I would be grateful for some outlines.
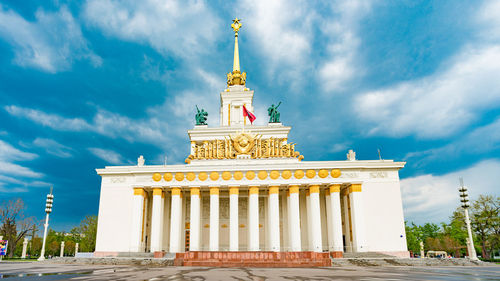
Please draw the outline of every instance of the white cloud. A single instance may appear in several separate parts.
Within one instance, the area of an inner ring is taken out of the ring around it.
[[[118,153],[114,151],[100,148],[88,148],[89,151],[97,157],[111,164],[124,164],[123,157]]]
[[[360,41],[357,34],[357,22],[361,20],[370,10],[372,1],[357,0],[355,1],[336,1],[332,3],[329,8],[334,16],[328,16],[320,26],[322,32],[328,42],[327,57],[324,63],[320,64],[319,75],[319,79],[324,88],[325,93],[331,93],[345,88],[347,84],[355,75],[360,76],[363,74],[363,70],[356,61],[356,56]]]
[[[460,132],[465,128],[480,119],[482,114],[500,105],[500,81],[496,75],[500,70],[500,47],[499,43],[500,35],[500,1],[485,1],[468,23],[474,31],[474,35],[469,42],[462,47],[459,52],[443,63],[435,73],[419,79],[403,82],[381,89],[362,93],[355,98],[352,105],[365,125],[370,126],[369,134],[396,137],[415,135],[420,138],[433,139],[444,138]]]
[[[408,153],[405,157],[405,160],[411,162],[416,166],[421,166],[431,162],[442,161],[450,161],[460,157],[473,155],[474,156],[483,155],[500,149],[500,117],[497,120],[487,125],[475,129],[454,141],[441,147],[434,148],[427,150]]]
[[[38,155],[31,153],[22,151],[5,142],[1,140],[0,141],[0,159],[10,161],[14,161],[19,160],[21,161],[30,160],[34,159],[38,157]]]
[[[500,39],[500,1],[496,0],[486,0],[476,15],[475,14],[475,19],[478,26],[479,34],[482,40],[491,41]]]
[[[356,75],[362,75],[362,69],[356,66],[355,58],[360,41],[357,35],[357,22],[365,16],[370,10],[372,1],[335,1],[314,6],[312,2],[299,0],[293,1],[268,1],[264,0],[258,1],[243,0],[236,7],[234,12],[243,19],[242,36],[246,36],[244,32],[248,28],[250,37],[256,47],[265,57],[264,62],[268,71],[274,82],[285,81],[292,84],[292,89],[299,86],[311,77],[318,80],[323,88],[324,92],[328,94],[344,88],[349,81]],[[288,79],[275,79],[276,75],[284,76]],[[240,50],[244,52],[246,45],[241,45]],[[321,32],[316,32],[317,27]]]
[[[298,66],[302,63],[310,52],[312,35],[311,26],[313,16],[317,13],[308,4],[308,2],[300,1],[295,1],[291,2],[282,0],[276,1],[253,1],[247,0],[240,2],[236,9],[237,16],[242,18],[242,36],[245,36],[244,30],[248,29],[251,37],[256,41],[259,48],[267,58],[273,71],[277,68],[279,64],[292,64]],[[243,52],[245,48],[244,44],[241,48]]]
[[[132,143],[137,141],[141,141],[159,145],[166,146],[168,141],[167,132],[168,124],[163,121],[162,113],[158,113],[157,117],[151,116],[145,119],[134,120],[122,115],[99,109],[90,123],[83,119],[79,118],[68,118],[56,114],[43,112],[44,111],[11,105],[12,106],[5,106],[5,110],[12,115],[18,117],[28,119],[38,124],[60,131],[89,132],[95,132],[113,138],[122,138]],[[48,145],[46,141],[40,141],[39,146]],[[50,150],[56,154],[55,149]]]
[[[34,159],[38,157],[38,155],[32,153],[24,152],[1,140],[0,141],[0,175],[3,175],[5,177],[17,176],[35,178],[42,177],[43,174],[36,172],[29,168],[19,165],[14,162],[21,161],[29,161]]]
[[[84,120],[79,118],[66,118],[59,115],[53,114],[49,114],[39,110],[32,109],[20,107],[13,105],[9,106],[5,106],[5,110],[10,114],[17,117],[27,118],[37,123],[48,127],[56,130],[67,131],[82,131],[89,130],[93,127]]]
[[[69,147],[61,144],[55,141],[55,140],[43,138],[37,138],[33,141],[33,145],[40,147],[45,149],[47,153],[63,158],[68,158],[72,156],[72,152],[71,154],[72,149]]]
[[[165,1],[150,0],[140,1],[88,0],[84,6],[84,17],[88,23],[101,29],[108,35],[133,42],[145,43],[149,44],[161,53],[171,53],[186,58],[198,53],[207,52],[217,37],[219,19],[214,14],[204,1],[177,1],[173,0]]]
[[[438,176],[429,174],[403,179],[401,181],[402,196],[405,215],[405,219],[419,224],[427,222],[433,222],[437,223],[447,221],[449,217],[452,213],[460,204],[458,193],[459,182],[458,178],[463,176],[465,185],[468,186],[470,199],[474,200],[481,194],[498,194],[498,184],[500,181],[500,160],[496,159],[491,159],[477,163],[470,167],[465,169]]]
[[[83,36],[79,25],[65,5],[56,12],[47,12],[40,9],[35,13],[35,22],[28,21],[12,10],[10,10],[0,4],[0,36],[16,48],[14,49],[15,57],[14,62],[20,66],[37,68],[52,73],[67,70],[71,67],[73,61],[85,59],[90,61],[95,66],[100,66],[103,60],[91,51],[86,40]]]
[[[403,82],[385,89],[363,93],[354,99],[353,106],[361,120],[372,126],[368,134],[381,135],[388,135],[394,137],[400,137],[414,134],[421,138],[442,138],[458,132],[478,119],[482,112],[498,107],[500,103],[500,81],[497,76],[500,71],[500,46],[466,47],[446,64],[441,71],[433,75],[412,81]]]

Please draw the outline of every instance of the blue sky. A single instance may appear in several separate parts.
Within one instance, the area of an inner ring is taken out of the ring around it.
[[[141,153],[149,164],[161,164],[166,153],[169,163],[182,163],[190,150],[186,130],[194,126],[194,105],[198,104],[209,112],[209,126],[218,125],[219,92],[225,88],[225,74],[232,69],[233,34],[229,25],[234,17],[241,17],[240,46],[241,67],[247,74],[247,86],[255,91],[254,106],[258,124],[265,124],[267,106],[282,100],[281,117],[283,124],[293,126],[290,137],[308,160],[343,160],[348,149],[355,149],[358,159],[378,159],[377,149],[381,148],[382,158],[408,162],[400,174],[406,219],[417,223],[445,221],[458,204],[458,177],[463,176],[473,198],[481,194],[500,194],[500,1],[235,1],[148,1],[87,0],[83,1],[0,1],[0,201],[20,197],[26,202],[28,215],[43,218],[44,198],[51,184],[55,188],[55,200],[51,226],[59,230],[68,230],[88,214],[98,214],[100,179],[93,169],[111,165],[133,164]]]

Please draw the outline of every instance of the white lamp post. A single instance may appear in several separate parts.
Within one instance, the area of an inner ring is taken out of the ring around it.
[[[465,215],[465,219],[468,233],[468,240],[469,259],[474,260],[478,260],[475,249],[473,241],[472,233],[471,228],[469,216],[468,212],[468,208],[470,207],[467,189],[464,185],[463,183],[463,179],[460,177],[459,179],[461,187],[458,189],[460,194],[462,204],[461,206],[464,210]]]
[[[46,204],[46,208],[45,210],[46,214],[46,218],[44,226],[44,234],[43,238],[42,247],[41,251],[40,256],[37,261],[41,261],[45,260],[44,253],[45,255],[45,250],[46,240],[48,227],[49,217],[50,212],[51,214],[53,201],[54,196],[52,194],[52,190],[53,188],[51,186],[50,190],[50,194],[47,195]]]

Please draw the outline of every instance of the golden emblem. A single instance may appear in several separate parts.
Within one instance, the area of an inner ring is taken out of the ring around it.
[[[255,144],[255,135],[254,135],[247,133],[243,133],[243,132],[237,135],[231,135],[231,139],[233,142],[233,146],[235,149],[237,154],[250,154],[251,151]]]

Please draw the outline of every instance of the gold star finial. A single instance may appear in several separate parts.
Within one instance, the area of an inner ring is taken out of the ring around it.
[[[245,85],[246,79],[246,74],[245,72],[241,72],[239,60],[238,36],[238,32],[242,25],[240,22],[240,19],[237,18],[236,17],[231,25],[235,33],[234,57],[233,64],[233,71],[227,74],[227,82],[228,86],[239,85]]]
[[[236,18],[235,18],[232,23],[231,26],[236,34],[237,35],[240,28],[241,28],[242,24],[240,23],[240,19]]]

